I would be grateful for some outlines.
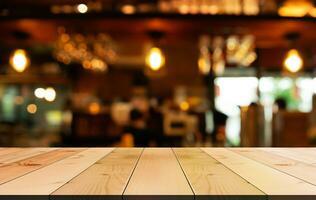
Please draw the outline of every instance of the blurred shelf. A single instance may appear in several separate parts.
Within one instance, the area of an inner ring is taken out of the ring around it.
[[[65,76],[61,75],[34,75],[16,74],[8,75],[0,75],[0,84],[68,84],[71,82]]]

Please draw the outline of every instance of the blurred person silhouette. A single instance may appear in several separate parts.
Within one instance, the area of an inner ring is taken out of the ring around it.
[[[151,142],[151,136],[150,131],[147,127],[146,123],[146,119],[143,113],[137,109],[132,109],[130,112],[130,121],[128,126],[124,128],[123,136],[122,139],[124,144],[128,144],[124,146],[144,147],[150,146]]]
[[[253,102],[248,106],[241,106],[240,109],[241,126],[240,131],[240,145],[244,147],[252,147],[265,146],[265,127],[264,110],[263,106],[259,103],[255,102]]]
[[[282,134],[283,130],[283,117],[284,115],[282,113],[287,110],[287,103],[284,97],[277,97],[275,101],[273,107],[272,126],[272,146],[277,147],[275,146],[280,146],[280,135]]]
[[[220,111],[216,109],[214,109],[212,113],[213,123],[213,130],[211,134],[212,142],[214,146],[224,146],[226,142],[226,123],[228,116]]]
[[[287,103],[285,99],[281,97],[279,97],[275,100],[274,105],[274,112],[287,110]]]
[[[71,97],[67,97],[62,109],[62,118],[60,132],[60,137],[61,139],[60,144],[55,144],[52,146],[67,146],[71,144],[72,138],[71,136],[72,132],[72,123],[73,117],[72,106],[72,102],[70,98]]]
[[[162,100],[157,99],[153,100],[152,98],[149,109],[147,113],[146,120],[147,128],[149,129],[151,136],[152,142],[153,142],[158,146],[163,146],[164,139],[163,120],[163,115],[160,109],[161,104]]]

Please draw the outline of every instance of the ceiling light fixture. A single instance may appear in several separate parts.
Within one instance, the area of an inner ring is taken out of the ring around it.
[[[14,51],[10,59],[10,63],[14,70],[20,73],[22,73],[27,68],[30,63],[30,59],[29,59],[27,54],[25,50],[21,49],[18,49]]]
[[[286,33],[285,37],[288,42],[290,47],[291,47],[289,51],[287,53],[285,58],[283,62],[283,66],[287,72],[294,73],[296,73],[302,70],[304,63],[301,55],[297,49],[295,48],[294,47],[297,40],[299,39],[300,35],[299,33],[295,32],[291,32],[287,34]]]
[[[82,14],[89,12],[88,11],[88,6],[86,4],[82,3],[80,4],[78,4],[77,7],[77,11]]]
[[[148,33],[153,43],[152,47],[149,50],[146,55],[146,59],[145,60],[146,64],[149,68],[149,69],[153,71],[157,71],[161,69],[165,64],[165,56],[161,48],[159,47],[158,43],[160,43],[160,39],[162,38],[163,34],[162,32],[158,31],[151,31]]]
[[[149,51],[146,57],[146,63],[153,71],[157,71],[158,70],[162,67],[164,66],[165,62],[165,58],[164,54],[163,54],[161,49],[157,47],[152,47]]]
[[[290,49],[287,54],[283,64],[286,70],[292,73],[296,73],[302,69],[303,67],[303,60],[297,49]]]

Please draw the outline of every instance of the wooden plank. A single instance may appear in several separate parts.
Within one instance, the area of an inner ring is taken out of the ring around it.
[[[16,152],[5,155],[0,157],[0,166],[10,163],[14,162],[38,155],[44,153],[58,149],[56,148],[26,148],[21,151]]]
[[[120,148],[116,149],[105,157],[94,164],[78,176],[60,188],[51,195],[50,199],[77,199],[71,194],[82,195],[89,195],[89,199],[98,199],[102,197],[102,199],[117,199],[121,200],[123,192],[126,186],[134,168],[143,150],[142,148]]]
[[[314,152],[311,151],[307,148],[262,148],[262,150],[269,152],[285,157],[302,162],[314,165],[316,166],[316,154],[315,150]]]
[[[0,195],[47,195],[47,196],[79,174],[84,170],[103,157],[112,151],[112,148],[92,148],[83,151],[47,166],[32,172],[21,177],[13,180],[0,186]]]
[[[266,198],[265,194],[249,183],[241,177],[227,168],[223,165],[198,148],[177,148],[173,149],[189,181],[195,195],[195,199],[199,200],[204,199],[214,199],[218,198],[223,199],[233,199],[231,198],[240,199],[264,199]]]
[[[24,149],[22,148],[3,148],[5,149],[1,149],[0,152],[0,156],[3,157],[9,155],[13,153],[13,154],[18,152],[20,151],[24,151]]]
[[[49,165],[55,162],[65,158],[71,156],[84,150],[85,149],[73,149],[75,148],[69,149],[65,148],[63,149],[57,150],[38,155],[27,159],[22,160],[12,163],[1,166],[0,167],[0,184],[2,184],[31,172],[41,168]]]
[[[312,195],[315,199],[316,191],[316,186],[307,183],[301,180],[294,177],[288,175],[277,170],[267,166],[245,157],[226,149],[220,148],[203,148],[203,150],[211,156],[242,177],[265,193],[272,197],[269,198],[289,199],[289,195],[302,195],[299,199],[310,198]]]
[[[308,164],[295,160],[270,153],[259,149],[253,148],[233,148],[229,149],[244,156],[256,161],[264,164],[278,170],[303,180],[314,185],[316,185],[316,166],[315,166]]]
[[[158,199],[162,200],[167,199],[187,199],[194,200],[194,195],[178,162],[171,148],[149,148],[144,150],[124,193],[123,198],[129,200],[133,199],[137,200],[150,199]]]

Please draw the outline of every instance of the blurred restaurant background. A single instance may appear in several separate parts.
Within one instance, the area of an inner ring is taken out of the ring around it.
[[[0,146],[216,146],[316,146],[316,43],[316,1],[310,0],[0,0]]]

